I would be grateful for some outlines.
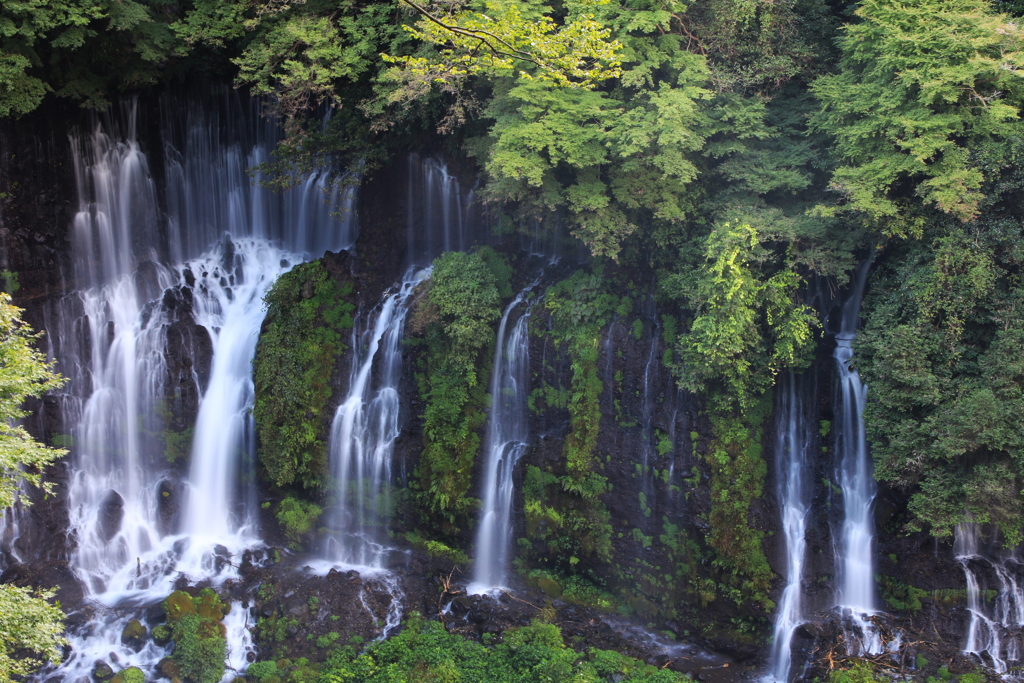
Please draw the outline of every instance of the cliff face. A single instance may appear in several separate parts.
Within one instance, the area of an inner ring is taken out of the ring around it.
[[[583,510],[551,484],[566,473],[564,443],[573,426],[567,399],[574,370],[565,345],[553,341],[551,314],[540,304],[531,311],[529,444],[515,472],[514,525],[517,582],[531,585],[563,608],[572,603],[608,607],[684,639],[695,640],[747,660],[763,654],[773,618],[771,603],[744,601],[731,591],[708,546],[711,468],[707,456],[714,434],[704,411],[704,398],[679,391],[670,366],[674,359],[665,338],[665,315],[684,315],[656,307],[651,286],[622,291],[634,302],[631,311],[602,327],[598,338],[599,426],[592,469],[611,484],[596,504]],[[2,268],[17,273],[16,303],[27,308],[26,318],[38,329],[52,328],[55,300],[72,291],[70,236],[77,199],[66,130],[78,114],[59,112],[0,126],[0,238],[3,244]],[[904,642],[918,642],[911,654],[933,651],[966,667],[971,663],[959,654],[969,630],[964,573],[951,548],[919,533],[905,532],[906,503],[899,493],[882,488],[875,503],[876,569],[882,607],[893,614],[884,628],[904,630]],[[327,255],[326,267],[353,279],[357,311],[370,311],[404,272],[408,243],[408,166],[400,159],[364,182],[359,197],[360,236],[350,256]],[[796,670],[816,650],[810,672],[822,673],[820,654],[839,645],[843,622],[834,615],[836,536],[843,504],[835,485],[835,445],[823,427],[808,478],[813,484],[804,585],[805,617],[812,623],[798,631]],[[192,284],[186,283],[150,296],[167,316],[165,401],[169,433],[154,435],[148,445],[164,458],[170,440],[186,440],[209,375],[212,352],[209,334],[192,319]],[[58,485],[56,499],[40,500],[25,514],[17,546],[22,563],[14,563],[9,547],[6,580],[62,586],[61,603],[74,609],[82,595],[68,564],[76,540],[68,536],[66,495],[71,466],[65,461],[47,473]],[[396,443],[392,472],[398,488],[408,486],[423,448],[423,400],[416,379],[424,350],[408,346],[399,388],[401,433]],[[767,475],[749,514],[749,526],[763,534],[762,547],[776,576],[769,598],[778,601],[786,562],[775,482],[775,426],[769,416],[760,437]],[[606,514],[609,550],[569,553],[559,545],[568,535],[552,514],[527,512],[532,503],[555,510]],[[571,257],[541,268],[509,241],[498,247],[512,262],[514,290],[541,271],[537,292],[570,275],[578,265]],[[815,420],[820,423],[834,420],[835,368],[827,336],[813,366]],[[48,441],[70,431],[63,418],[67,404],[50,397],[35,406],[29,425],[37,437]],[[174,529],[187,462],[187,447],[161,486],[165,530]],[[326,409],[331,415],[348,389],[352,348],[343,353],[332,376],[332,396]],[[423,528],[407,505],[390,522],[400,544],[405,533]],[[473,553],[474,519],[451,534],[460,549]],[[607,271],[614,287],[653,276]],[[136,274],[143,289],[156,287],[145,262]],[[996,591],[1000,580],[993,569],[984,569],[981,581]],[[481,491],[481,453],[473,470],[472,495]],[[265,535],[279,540],[274,518],[264,515]],[[51,335],[50,347],[60,360],[60,342]],[[263,487],[260,500],[280,495]]]

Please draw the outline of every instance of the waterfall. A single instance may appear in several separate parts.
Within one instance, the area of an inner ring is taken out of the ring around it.
[[[149,641],[138,653],[119,642],[123,625],[171,592],[178,577],[219,585],[238,576],[234,566],[244,549],[260,544],[254,514],[254,432],[249,412],[253,399],[251,363],[264,314],[262,296],[278,276],[305,257],[351,246],[356,236],[350,187],[336,184],[330,168],[316,170],[282,196],[252,184],[245,167],[266,158],[277,137],[276,125],[255,115],[255,105],[230,94],[212,106],[207,102],[189,104],[183,114],[172,101],[161,104],[167,216],[160,213],[149,159],[135,138],[135,106],[124,109],[125,126],[109,120],[88,134],[70,139],[80,202],[71,230],[75,251],[75,280],[83,288],[61,301],[50,334],[60,371],[70,379],[63,401],[65,422],[73,425],[72,471],[68,499],[71,533],[76,542],[70,562],[97,611],[86,627],[71,636],[72,652],[57,672],[69,681],[88,677],[95,662],[115,657],[119,666],[140,666],[149,676],[166,651]],[[177,503],[175,477],[164,457],[162,434],[175,393],[188,385],[201,392],[184,499]],[[214,358],[208,380],[198,375],[169,378],[168,331],[180,323],[208,337]],[[253,644],[240,605],[226,622],[230,667],[242,666]],[[178,520],[166,507],[169,499],[185,511]]]
[[[502,588],[505,584],[511,536],[511,512],[514,489],[513,472],[516,464],[526,448],[528,435],[527,404],[529,389],[529,320],[532,304],[519,318],[506,340],[505,335],[509,315],[524,299],[537,282],[523,290],[505,309],[498,330],[490,390],[492,400],[486,444],[485,475],[473,581],[467,588],[468,594],[480,594]]]
[[[472,192],[466,193],[445,165],[434,158],[422,159],[410,154],[407,164],[409,179],[407,199],[407,270],[401,282],[384,293],[381,303],[355,320],[351,343],[353,350],[348,392],[333,417],[328,446],[331,475],[338,501],[328,515],[331,531],[325,542],[320,569],[336,566],[356,566],[383,575],[389,550],[378,532],[386,523],[390,505],[391,467],[394,444],[401,430],[398,387],[401,376],[402,349],[405,321],[415,288],[430,275],[429,263],[446,251],[467,249],[480,235],[471,215]]]
[[[652,420],[655,408],[654,393],[652,385],[657,376],[660,363],[658,351],[661,343],[661,329],[653,296],[649,296],[643,308],[643,317],[653,321],[650,344],[643,379],[643,401],[641,405],[640,425],[641,429],[641,492],[646,499],[645,516],[650,517],[649,511],[655,508],[655,490],[653,461],[657,458],[656,451],[651,442],[655,436],[652,432]]]
[[[241,465],[255,463],[255,434],[250,412],[254,399],[252,364],[259,332],[265,313],[262,296],[294,258],[261,240],[233,242],[229,251],[187,263],[185,267],[197,275],[194,314],[197,323],[207,329],[213,343],[213,360],[209,384],[201,401],[196,421],[189,478],[190,489],[183,529],[195,544],[206,538],[221,544],[255,522],[249,516],[253,509],[237,498],[236,476]],[[246,532],[236,545],[238,550],[258,540],[254,533]],[[243,503],[243,510],[235,510],[235,502]]]
[[[401,376],[402,344],[405,320],[415,287],[429,276],[429,270],[412,268],[407,272],[397,292],[387,294],[383,302],[353,328],[352,346],[357,352],[353,353],[348,394],[335,413],[330,431],[329,452],[332,479],[337,487],[338,503],[331,516],[332,534],[328,537],[326,559],[332,564],[355,565],[372,569],[384,569],[387,550],[374,531],[385,523],[390,500],[391,461],[395,440],[400,432],[398,384]],[[379,372],[373,376],[374,362],[379,358]],[[361,335],[355,331],[360,327],[365,327]]]
[[[955,535],[954,554],[965,574],[967,595],[967,606],[970,616],[967,638],[963,651],[977,656],[982,663],[989,664],[999,674],[1007,673],[1009,667],[1008,662],[1020,662],[1020,644],[1024,627],[1024,591],[1014,573],[1020,568],[1014,557],[992,561],[981,555],[978,546],[979,529],[977,524],[965,523],[957,526]],[[979,570],[988,570],[994,573],[999,585],[998,591],[985,591],[979,580]],[[996,593],[995,599],[986,600],[986,594]],[[987,655],[990,662],[984,660],[983,655]],[[991,607],[986,607],[986,602],[991,602]]]
[[[777,387],[775,463],[778,501],[780,505],[786,552],[786,582],[776,613],[770,658],[770,679],[779,683],[787,683],[790,678],[792,638],[797,628],[803,622],[802,603],[802,582],[806,548],[805,531],[810,502],[809,472],[813,458],[814,424],[807,412],[812,402],[805,402],[805,398],[814,394],[808,391],[808,376],[797,377],[791,372]]]
[[[474,194],[472,190],[464,190],[459,180],[449,172],[447,165],[434,158],[421,159],[415,155],[410,155],[408,162],[409,185],[408,191],[407,240],[407,254],[411,264],[425,265],[446,251],[464,251],[476,244],[485,243],[489,237],[474,218]]]
[[[839,377],[839,394],[836,406],[836,451],[839,464],[836,476],[842,490],[844,514],[837,562],[841,581],[836,600],[843,613],[847,613],[860,633],[850,635],[863,653],[876,654],[882,650],[881,640],[869,617],[876,612],[873,560],[873,531],[872,506],[876,490],[871,459],[867,446],[862,415],[866,399],[867,388],[851,364],[854,355],[852,345],[859,323],[860,307],[870,261],[865,261],[858,272],[854,290],[843,305],[840,331],[836,336],[837,346],[834,353]]]
[[[274,119],[261,116],[259,100],[242,98],[233,90],[184,102],[169,97],[161,101],[160,112],[168,213],[168,253],[173,263],[197,257],[226,232],[237,237],[248,236],[274,241],[307,259],[321,257],[326,250],[350,249],[359,233],[355,213],[356,186],[330,166],[321,167],[302,177],[293,177],[294,187],[281,193],[261,186],[258,181],[265,179],[259,172],[251,179],[247,170],[271,159],[271,153],[282,135]]]

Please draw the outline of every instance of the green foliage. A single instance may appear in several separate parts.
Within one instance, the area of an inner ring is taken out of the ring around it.
[[[817,320],[811,309],[797,301],[798,276],[790,269],[782,268],[770,275],[773,258],[760,244],[757,232],[748,225],[731,226],[727,224],[715,228],[707,238],[704,264],[692,283],[679,283],[696,311],[690,330],[679,337],[678,348],[685,371],[678,375],[680,387],[696,393],[709,392],[715,413],[726,414],[736,411],[745,415],[773,384],[778,373],[787,368],[804,369],[810,362]]]
[[[567,2],[568,16],[563,17],[561,26],[550,16],[537,14],[538,4],[523,3],[528,13],[525,17],[518,3],[488,2],[485,13],[464,10],[453,12],[435,13],[410,0],[403,0],[423,15],[415,27],[406,27],[416,38],[439,49],[439,58],[382,56],[386,62],[398,63],[413,76],[434,81],[456,79],[475,74],[510,75],[517,71],[520,78],[530,81],[535,80],[567,88],[593,88],[597,83],[619,76],[617,53],[622,47],[618,42],[607,40],[611,32],[593,19],[591,2]]]
[[[253,377],[256,398],[253,413],[259,434],[259,457],[268,479],[279,487],[298,482],[305,488],[322,488],[327,474],[326,432],[330,417],[323,410],[331,395],[330,378],[340,353],[345,349],[341,333],[351,327],[353,305],[348,299],[353,287],[350,282],[338,283],[319,260],[298,266],[278,279],[264,297],[267,315],[257,346],[253,364]]]
[[[9,0],[0,5],[0,117],[19,116],[34,111],[48,92],[77,100],[90,107],[101,108],[107,106],[115,88],[155,83],[168,74],[161,74],[169,59],[180,56],[182,47],[170,28],[165,3],[153,0]]]
[[[839,73],[818,79],[812,89],[823,105],[812,121],[818,129],[835,136],[843,164],[833,172],[832,184],[846,202],[840,209],[861,211],[873,220],[888,219],[884,228],[890,235],[918,231],[897,217],[908,205],[910,190],[924,202],[967,222],[977,215],[985,173],[971,158],[970,150],[982,142],[1019,135],[1018,109],[1024,85],[1018,70],[1024,60],[1020,50],[1023,35],[1019,24],[993,12],[988,0],[910,0],[896,4],[882,0],[865,0],[854,11],[861,21],[846,24],[839,40],[843,52]]]
[[[5,270],[0,270],[0,287],[2,291],[12,295],[16,293],[20,288],[18,273],[4,269]]]
[[[500,284],[488,262],[497,266],[503,262],[490,254],[487,261],[481,253],[448,252],[435,261],[427,292],[419,302],[410,322],[411,327],[424,333],[428,349],[425,375],[421,381],[421,393],[426,403],[424,433],[424,449],[417,469],[421,506],[428,516],[436,515],[453,524],[458,514],[466,514],[473,502],[465,496],[469,487],[473,463],[481,442],[476,431],[485,418],[487,357],[484,351],[493,344],[494,334],[492,324],[500,315],[499,285],[507,286],[507,280]]]
[[[732,588],[740,590],[742,595],[756,600],[769,609],[772,604],[767,595],[774,576],[761,545],[764,532],[750,527],[750,508],[762,494],[767,468],[761,454],[762,426],[771,409],[771,394],[761,398],[759,409],[750,413],[746,421],[734,417],[712,416],[712,425],[715,438],[710,445],[706,458],[711,467],[711,500],[709,544],[716,552],[717,558],[715,562],[724,572],[724,582]]]
[[[932,596],[929,591],[905,584],[891,577],[883,575],[876,575],[876,583],[880,586],[882,597],[892,610],[916,612],[922,608],[921,599]]]
[[[1008,193],[988,207],[984,216],[966,230],[956,221],[936,219],[925,226],[925,240],[895,246],[879,267],[865,302],[866,322],[856,347],[861,373],[871,387],[872,401],[865,407],[865,422],[879,479],[910,494],[910,529],[928,528],[937,537],[950,537],[959,523],[971,521],[999,526],[1005,544],[1018,544],[1024,531],[1021,491],[1024,432],[1018,415],[1024,407],[1024,368],[1020,361],[1024,347],[1024,325],[1018,311],[1024,300],[1018,274],[1023,260],[1018,219],[1006,215],[1020,199],[1013,190],[1020,181],[1016,166],[1007,166],[1020,152],[1012,149],[1012,156],[990,167],[1001,172],[1001,180],[991,188]]]
[[[321,676],[320,683],[407,683],[415,682],[452,683],[598,683],[614,678],[629,683],[681,683],[690,679],[681,674],[647,665],[615,652],[590,649],[583,656],[564,645],[560,630],[555,625],[536,622],[529,626],[505,630],[500,644],[490,647],[464,639],[458,635],[447,633],[440,622],[426,622],[416,612],[407,619],[405,628],[398,636],[375,643],[356,658],[336,657],[329,661]]]
[[[168,463],[173,463],[180,459],[187,457],[194,438],[194,426],[190,426],[182,431],[177,431],[169,429],[164,430],[163,434],[165,445],[164,455]]]
[[[0,639],[3,645],[0,651],[0,680],[11,680],[11,676],[25,676],[45,663],[56,665],[62,660],[62,648],[67,642],[63,635],[64,615],[58,604],[51,604],[56,591],[40,591],[33,593],[30,589],[17,587],[11,584],[1,584],[0,589]]]
[[[227,647],[223,617],[229,608],[212,589],[205,588],[195,598],[181,591],[173,592],[164,602],[164,609],[175,647],[170,657],[183,676],[197,683],[217,683],[224,675]]]
[[[276,661],[258,661],[249,665],[245,672],[246,678],[264,683],[270,678],[278,675],[278,669]]]
[[[875,665],[870,662],[858,660],[848,669],[835,669],[829,674],[828,683],[875,683],[876,680]],[[919,655],[919,661],[924,658]],[[928,660],[924,660],[926,665]]]
[[[52,492],[52,485],[41,481],[41,469],[66,453],[62,450],[49,448],[35,441],[26,430],[14,423],[29,414],[21,406],[28,397],[38,397],[63,385],[65,380],[53,372],[53,364],[46,361],[46,356],[32,347],[33,341],[41,337],[42,333],[35,333],[20,319],[21,309],[12,305],[10,295],[0,292],[0,508],[10,507],[14,503],[19,481],[23,479],[32,485],[40,487],[47,493]],[[22,505],[32,504],[28,497],[21,497]]]
[[[295,545],[299,544],[301,540],[314,526],[322,512],[322,508],[314,503],[291,497],[286,497],[279,504],[276,516],[281,525],[286,537]]]
[[[110,683],[145,683],[145,675],[143,671],[137,667],[128,667],[118,672],[114,677],[110,679]]]
[[[414,532],[407,532],[406,539],[415,547],[424,551],[431,557],[443,559],[456,565],[465,565],[469,563],[469,559],[466,553],[457,548],[453,548],[439,541],[430,539],[426,539]]]
[[[318,648],[325,649],[330,647],[336,643],[340,638],[340,634],[336,632],[329,632],[329,633],[316,639],[316,645]]]

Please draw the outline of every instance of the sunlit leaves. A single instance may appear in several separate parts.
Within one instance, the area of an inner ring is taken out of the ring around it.
[[[423,17],[414,27],[406,27],[416,38],[437,47],[439,58],[416,56],[383,56],[386,61],[399,64],[417,74],[431,74],[437,79],[479,74],[494,76],[518,73],[519,78],[534,79],[567,88],[593,88],[597,83],[619,76],[618,53],[622,44],[610,39],[610,30],[594,20],[594,15],[586,13],[588,2],[568,3],[570,15],[561,26],[547,15],[525,18],[518,2],[490,2],[484,12],[469,11],[459,6],[449,6],[446,11],[410,0],[402,0]]]
[[[11,681],[13,676],[26,676],[45,663],[56,665],[62,660],[62,648],[67,642],[63,635],[64,628],[63,623],[64,616],[59,607],[49,603],[55,596],[55,591],[41,592],[35,595],[27,588],[20,588],[10,584],[1,584],[0,589],[0,681]]]
[[[28,414],[21,406],[28,397],[37,397],[62,385],[65,381],[53,373],[51,364],[46,362],[45,355],[34,349],[31,344],[38,336],[20,320],[21,309],[12,305],[9,294],[0,293],[0,508],[10,507],[14,502],[19,480],[23,478],[33,485],[41,485],[40,468],[62,456],[65,451],[48,448],[34,441],[24,428],[12,424]]]

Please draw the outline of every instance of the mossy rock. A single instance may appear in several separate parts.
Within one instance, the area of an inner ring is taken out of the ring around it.
[[[120,671],[111,679],[111,683],[145,683],[145,675],[142,670],[136,667],[130,667]]]
[[[165,657],[157,664],[157,669],[162,677],[171,681],[171,683],[181,683],[181,673],[180,668],[170,657]]]
[[[563,591],[562,588],[558,582],[554,580],[546,578],[537,579],[538,588],[553,599],[561,599],[563,595]]]
[[[114,676],[114,672],[108,664],[104,661],[96,661],[94,665],[92,673],[93,680],[99,683],[110,680]]]
[[[213,619],[220,622],[229,611],[230,606],[222,602],[218,594],[210,588],[204,588],[193,601],[196,610],[201,617]]]
[[[172,624],[178,621],[185,615],[198,612],[191,596],[187,593],[183,591],[175,591],[164,600],[163,606],[168,622]]]
[[[153,628],[152,632],[152,636],[155,643],[162,646],[167,644],[172,639],[172,631],[169,625],[163,624]]]
[[[148,629],[137,619],[132,619],[124,628],[121,635],[121,643],[137,650],[143,645],[148,635]]]

